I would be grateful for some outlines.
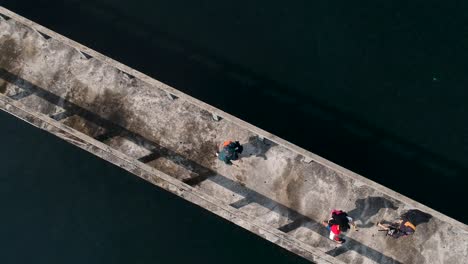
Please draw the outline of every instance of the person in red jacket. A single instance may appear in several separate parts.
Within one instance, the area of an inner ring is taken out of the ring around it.
[[[323,223],[330,232],[329,237],[332,240],[337,243],[342,244],[344,241],[345,240],[339,237],[341,236],[339,236],[341,232],[340,227],[338,224],[329,224],[328,222],[324,221]]]
[[[329,238],[334,241],[340,244],[344,242],[345,240],[341,238],[340,237],[341,232],[345,232],[350,228],[350,224],[353,228],[353,229],[357,231],[357,227],[352,218],[347,215],[347,213],[341,210],[332,210],[331,214],[331,218],[327,221],[323,221],[323,224],[330,232]]]

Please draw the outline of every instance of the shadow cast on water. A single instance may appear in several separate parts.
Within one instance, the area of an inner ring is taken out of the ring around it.
[[[61,106],[71,116],[77,115],[99,126],[103,127],[106,131],[105,136],[99,137],[95,137],[95,139],[108,139],[114,136],[124,137],[152,152],[138,160],[148,162],[163,156],[170,159],[184,167],[195,172],[196,176],[183,182],[195,186],[206,180],[209,180],[233,192],[238,194],[244,198],[230,205],[237,209],[239,209],[251,203],[255,203],[283,215],[285,215],[292,220],[292,223],[277,229],[286,233],[303,226],[318,234],[328,240],[328,231],[318,222],[313,219],[275,201],[247,187],[200,164],[195,161],[191,160],[180,154],[162,146],[139,134],[129,130],[122,126],[106,119],[95,113],[81,107],[42,88],[37,86],[22,78],[4,69],[0,69],[0,78],[19,87],[31,95],[35,95],[45,100],[50,103]],[[349,250],[355,251],[360,254],[380,263],[396,264],[401,263],[382,253],[355,240],[348,238],[346,247],[341,247],[337,250],[332,250],[326,253],[335,257]]]

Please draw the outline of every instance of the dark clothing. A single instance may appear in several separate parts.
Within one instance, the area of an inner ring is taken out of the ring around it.
[[[238,154],[242,153],[243,149],[243,148],[238,141],[234,142],[231,142],[225,146],[223,148],[220,152],[218,156],[219,159],[223,161],[227,164],[230,165],[232,164],[231,160],[237,160],[238,158]]]
[[[393,225],[389,225],[391,226],[388,226],[387,234],[385,235],[390,236],[394,238],[398,238],[404,235],[400,232],[397,226]]]
[[[414,226],[407,220],[403,220],[399,227],[400,232],[404,233],[406,235],[410,235],[414,233],[415,231]]]
[[[349,229],[350,229],[349,221],[347,213],[341,210],[335,210],[333,211],[332,212],[332,217],[329,221],[329,223],[339,225],[341,231],[345,232]]]
[[[398,238],[404,236],[412,235],[415,231],[415,227],[407,220],[403,219],[403,220],[399,226],[397,223],[390,225],[389,227],[389,229],[386,234],[394,238]]]

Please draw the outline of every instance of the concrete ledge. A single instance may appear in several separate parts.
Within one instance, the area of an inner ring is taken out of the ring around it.
[[[431,263],[440,262],[463,263],[467,258],[468,226],[301,148],[276,136],[194,98],[37,24],[0,7],[0,14],[11,19],[0,21],[0,51],[4,54],[4,60],[0,60],[0,86],[4,95],[0,95],[0,108],[26,121],[123,168],[260,236],[314,262],[321,263],[359,262],[364,263]],[[418,209],[433,218],[411,239],[396,243],[377,236],[372,231],[373,221],[395,216],[407,209]],[[348,241],[343,247],[336,247],[328,241],[326,231],[319,223],[328,216],[328,210],[337,207],[347,210],[361,222],[362,232],[348,234]],[[236,168],[217,163],[212,147],[227,138],[238,138],[246,147],[246,154]]]

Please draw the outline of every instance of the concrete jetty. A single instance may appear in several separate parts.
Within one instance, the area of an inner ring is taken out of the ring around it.
[[[318,156],[248,123],[196,99],[16,14],[0,6],[0,109],[53,134],[144,179],[315,263],[468,263],[468,226]],[[414,236],[397,239],[387,237],[375,227],[376,221],[396,219],[405,210],[413,210],[422,216]],[[345,244],[339,245],[328,239],[328,232],[321,224],[335,208],[346,210],[357,222],[360,231],[348,231]],[[246,148],[236,166],[228,166],[216,159],[215,152],[220,143],[227,139],[239,140]]]

